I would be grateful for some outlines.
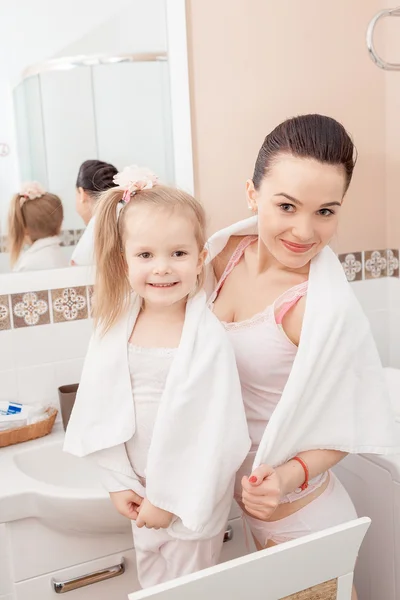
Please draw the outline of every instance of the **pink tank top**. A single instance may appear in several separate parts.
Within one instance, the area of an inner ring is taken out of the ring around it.
[[[234,349],[241,382],[242,392],[252,446],[250,453],[238,474],[237,480],[245,474],[249,475],[254,457],[269,420],[281,397],[290,374],[297,351],[297,347],[286,335],[282,326],[284,316],[307,292],[308,282],[306,281],[289,289],[276,299],[274,303],[249,319],[239,322],[222,322],[229,336]],[[209,301],[210,308],[213,305],[226,279],[240,261],[247,247],[258,240],[257,236],[246,236],[241,241],[230,259]],[[323,483],[325,477],[321,476],[310,482],[311,484],[304,492],[291,494],[283,501],[294,501],[305,495]]]

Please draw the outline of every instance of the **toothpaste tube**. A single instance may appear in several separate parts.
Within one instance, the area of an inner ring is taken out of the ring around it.
[[[13,402],[8,402],[0,401],[0,415],[17,415],[22,413],[23,409],[23,405],[19,403]]]
[[[16,402],[0,401],[0,431],[21,427],[36,421],[38,418],[39,414],[42,415],[44,411],[43,407],[37,407],[28,405],[24,405]]]
[[[10,429],[21,427],[27,424],[27,418],[25,413],[24,415],[23,405],[18,403],[12,402],[8,402],[0,401],[0,431],[4,431]]]

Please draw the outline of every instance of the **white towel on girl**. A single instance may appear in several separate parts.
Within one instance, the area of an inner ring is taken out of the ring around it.
[[[234,476],[248,452],[251,444],[249,437],[234,353],[222,325],[206,306],[206,294],[201,292],[187,302],[186,314],[180,343],[170,368],[154,428],[146,469],[146,496],[153,505],[173,513],[179,518],[170,526],[171,534],[181,538],[210,537],[218,533],[225,525],[232,501]],[[124,445],[135,433],[135,415],[128,361],[128,342],[140,309],[140,301],[133,296],[131,309],[102,337],[95,331],[90,343],[77,396],[66,433],[64,450],[80,457],[93,454],[100,466],[130,477],[135,484],[135,475],[129,462]],[[131,487],[138,493],[144,490],[140,485]]]
[[[281,398],[266,428],[255,459],[254,467],[264,464],[278,466],[300,452],[315,449],[332,449],[350,453],[400,454],[400,429],[396,426],[382,366],[370,329],[369,323],[350,286],[340,263],[332,250],[327,246],[311,262],[305,312],[300,342],[292,370]],[[208,263],[221,252],[232,235],[257,234],[257,217],[252,217],[224,229],[213,235],[208,242]]]

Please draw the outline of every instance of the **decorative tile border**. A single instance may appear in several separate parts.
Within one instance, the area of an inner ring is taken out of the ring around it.
[[[399,260],[399,249],[384,249],[382,250],[371,250],[361,251],[343,254],[339,254],[339,259],[343,267],[349,282],[364,280],[369,280],[386,277],[400,277]]]
[[[88,305],[87,288],[83,287],[78,287],[74,288],[70,288],[51,290],[50,293],[52,300],[53,317],[54,323],[58,323],[68,321],[79,320],[88,318]]]
[[[3,294],[0,298],[0,331],[7,330],[11,329],[11,323],[9,303],[9,297]]]
[[[48,324],[50,323],[50,317],[48,297],[48,291],[40,291],[38,292],[28,292],[21,294],[15,294],[11,295],[11,300],[13,323],[13,328],[17,329],[23,327]]]
[[[60,235],[62,242],[61,241],[61,246],[73,246],[77,245],[78,242],[83,233],[84,229],[79,229],[77,230],[63,230]]]
[[[91,317],[91,306],[92,286],[78,286],[58,289],[7,295],[0,295],[0,331],[49,324],[53,324],[83,320]]]
[[[399,277],[399,249],[386,249],[387,269],[387,277]]]
[[[69,287],[38,291],[33,291],[4,295],[0,295],[0,332],[13,329],[49,324],[56,324],[88,319],[92,316],[93,285],[74,286]],[[400,266],[399,249],[386,249],[351,252],[338,255],[349,282],[364,280],[370,280],[385,277],[400,277]]]
[[[78,242],[84,231],[84,229],[77,229],[75,230],[62,230],[60,234],[61,242],[61,246],[75,246]],[[0,236],[0,253],[8,253],[7,244],[7,236]]]

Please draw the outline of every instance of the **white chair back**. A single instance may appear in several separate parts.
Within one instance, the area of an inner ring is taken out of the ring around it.
[[[334,598],[338,600],[351,600],[354,567],[361,544],[371,522],[369,518],[361,518],[356,520],[258,552],[253,553],[214,567],[159,585],[129,595],[129,600],[220,600],[226,598],[230,600],[279,600],[291,598],[305,598],[310,596],[297,596],[298,593],[323,583],[331,593],[326,596],[315,596]]]

